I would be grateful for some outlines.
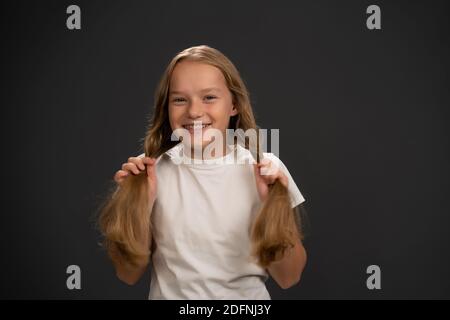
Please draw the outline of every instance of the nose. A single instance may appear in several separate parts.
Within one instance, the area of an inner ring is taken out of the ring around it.
[[[204,111],[202,103],[197,101],[192,101],[189,105],[188,110],[188,114],[191,119],[196,119],[201,117],[204,115]]]

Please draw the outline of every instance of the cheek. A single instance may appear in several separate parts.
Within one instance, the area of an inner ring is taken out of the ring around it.
[[[176,108],[169,106],[168,109],[168,115],[170,124],[172,128],[177,125],[179,125],[179,123],[181,119],[182,112],[180,112],[180,108]]]
[[[210,114],[212,119],[213,118],[219,125],[219,123],[224,126],[226,126],[229,121],[231,114],[232,106],[227,104],[223,104],[219,106],[216,106]]]

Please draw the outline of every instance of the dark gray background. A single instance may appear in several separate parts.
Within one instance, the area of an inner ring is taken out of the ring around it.
[[[449,147],[449,9],[443,1],[167,1],[2,1],[2,157],[1,267],[0,280],[1,298],[123,298],[146,299],[149,287],[149,273],[134,288],[121,283],[115,276],[112,266],[98,245],[99,238],[93,223],[94,212],[111,184],[113,174],[129,156],[139,154],[152,104],[155,87],[167,63],[179,51],[192,45],[205,44],[218,48],[236,64],[249,88],[258,124],[264,128],[280,128],[280,157],[289,169],[305,197],[311,227],[305,244],[310,257],[300,285],[283,291],[269,280],[270,293],[274,299],[349,298],[450,298],[450,290]],[[382,13],[382,30],[372,32],[366,28],[366,7],[371,4],[380,5]],[[66,7],[71,4],[80,5],[82,13],[82,30],[73,32],[66,28]],[[69,291],[66,287],[66,267],[73,263],[82,268],[82,290]],[[382,290],[372,292],[366,288],[366,267],[372,264],[380,265]]]

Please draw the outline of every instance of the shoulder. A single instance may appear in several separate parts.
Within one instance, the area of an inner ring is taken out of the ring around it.
[[[289,172],[286,166],[278,156],[273,153],[263,153],[263,155],[264,159],[268,159],[279,168],[286,174],[289,174]]]
[[[288,189],[291,197],[292,207],[294,207],[300,204],[305,201],[305,199],[300,191],[300,190],[297,184],[286,166],[281,160],[279,157],[272,153],[263,153],[264,158],[271,160],[275,165],[277,165],[280,170],[287,176],[288,180]]]

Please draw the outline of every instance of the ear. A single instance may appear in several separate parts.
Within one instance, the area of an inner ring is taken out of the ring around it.
[[[232,110],[230,116],[234,116],[238,114],[238,112],[237,108],[233,105],[232,106]]]

